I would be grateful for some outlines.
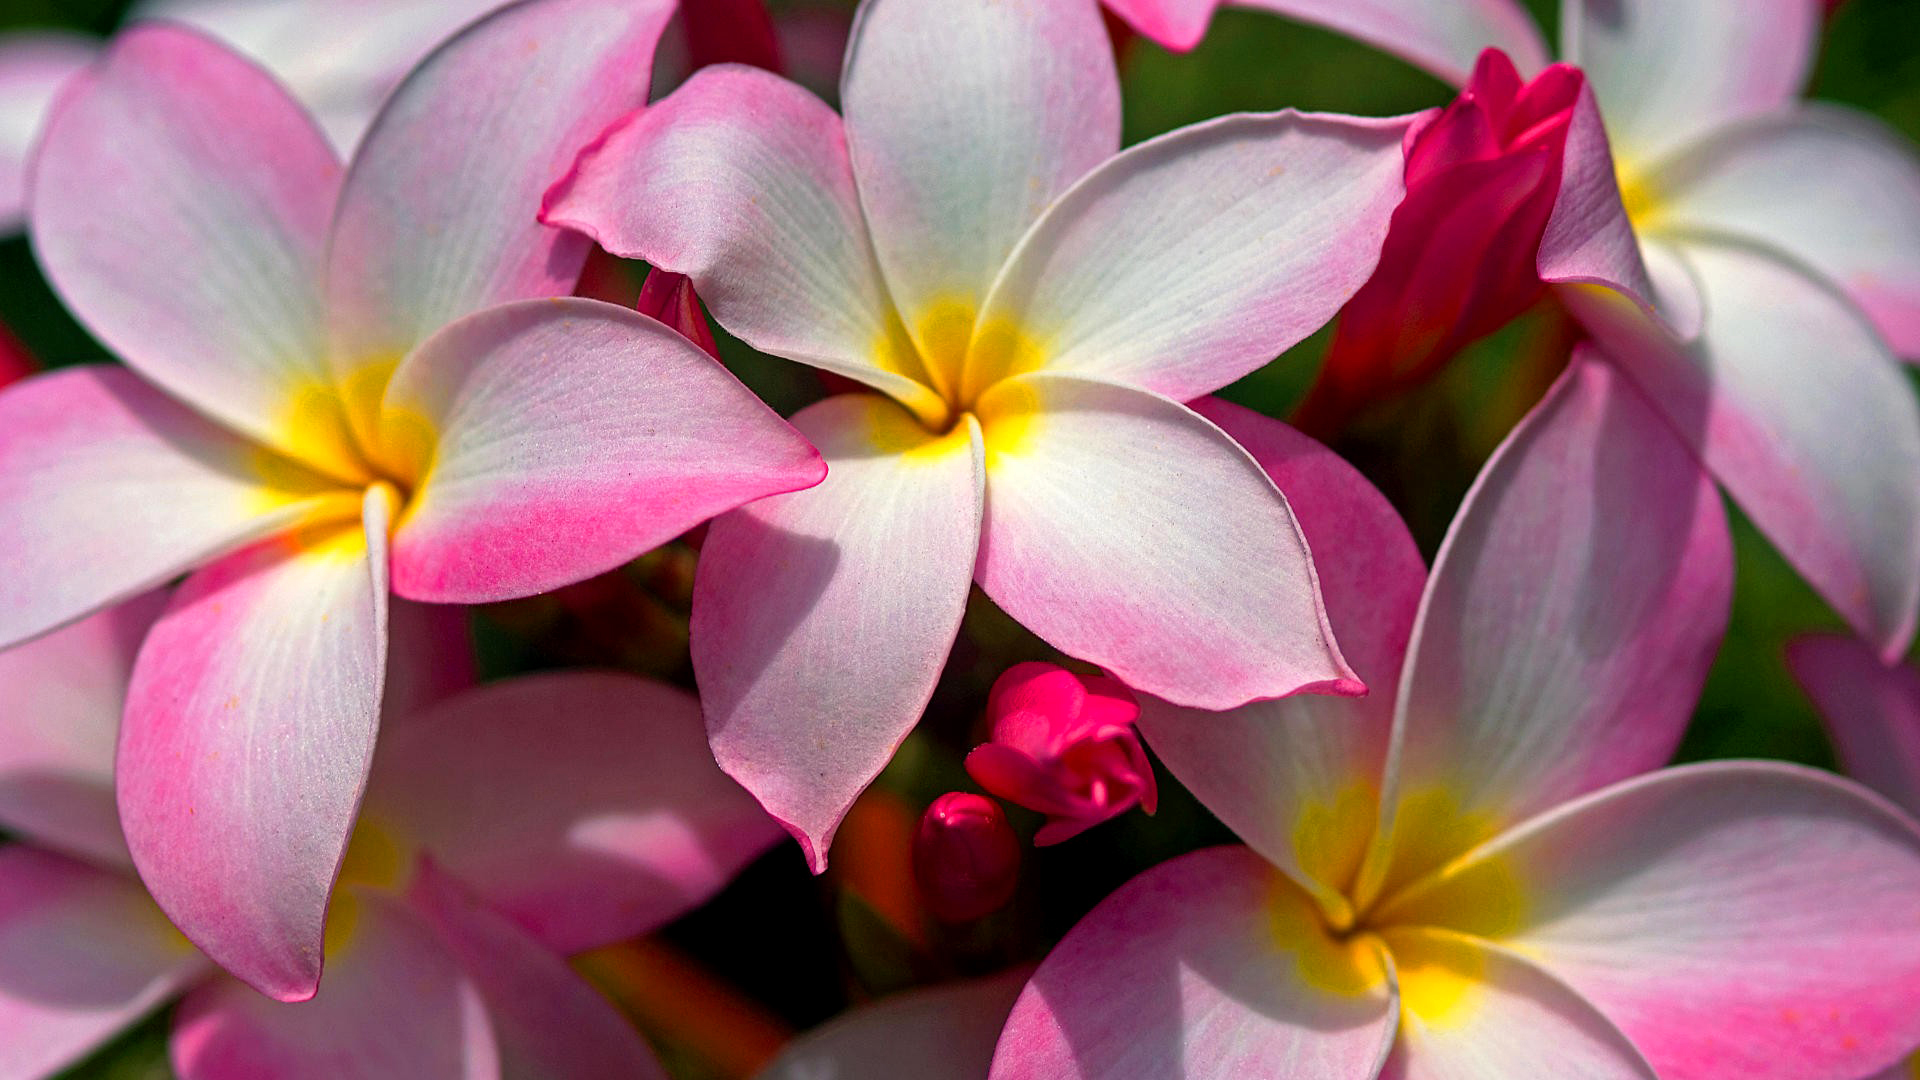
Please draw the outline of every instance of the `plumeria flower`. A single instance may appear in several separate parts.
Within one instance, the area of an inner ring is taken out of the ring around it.
[[[1920,611],[1920,486],[1920,408],[1895,356],[1920,358],[1920,162],[1902,138],[1854,110],[1798,101],[1814,58],[1823,15],[1819,0],[1565,0],[1561,17],[1562,57],[1586,78],[1566,138],[1557,199],[1538,248],[1536,271],[1651,397],[1751,519],[1852,627],[1891,659],[1906,651]],[[1478,25],[1480,45],[1503,47],[1525,75],[1545,66],[1545,48],[1531,29],[1518,41],[1502,27],[1519,26],[1525,12],[1512,0],[1453,5],[1414,0],[1376,0],[1355,7],[1380,16],[1373,32],[1356,34],[1419,62]],[[1315,0],[1276,0],[1263,6],[1334,25]],[[1212,6],[1179,0],[1148,0],[1148,9],[1178,11]],[[1425,65],[1444,77],[1461,78],[1430,58]],[[1467,94],[1490,89],[1478,76]]]
[[[456,695],[396,723],[385,741],[327,916],[327,979],[310,1002],[277,1003],[220,970],[173,929],[140,885],[115,820],[112,786],[116,725],[140,640],[164,608],[165,596],[153,593],[0,655],[10,705],[0,722],[0,824],[20,839],[0,848],[0,1075],[46,1076],[79,1059],[168,1001],[178,1000],[169,1038],[173,1069],[185,1080],[236,1077],[665,1077],[630,1024],[565,965],[565,955],[646,932],[703,902],[781,833],[710,761],[693,698],[670,687],[623,675],[578,673],[529,677]],[[432,700],[446,686],[443,678],[395,706]]]
[[[988,792],[1048,816],[1048,822],[1036,833],[1035,844],[1043,846],[1062,842],[1137,805],[1153,814],[1158,796],[1153,772],[1132,726],[1140,707],[1123,685],[1105,676],[1081,676],[1052,664],[1026,663],[1011,667],[996,680],[988,699],[991,740],[975,748],[966,759],[967,772]]]
[[[221,40],[272,72],[309,110],[336,147],[349,152],[360,139],[381,101],[434,45],[505,0],[149,0],[134,7],[131,18],[170,20],[190,25]],[[11,233],[25,224],[25,168],[28,157],[60,86],[98,58],[99,42],[81,35],[47,30],[0,35],[0,233]]]
[[[659,323],[613,305],[568,298],[588,244],[533,220],[540,193],[589,136],[644,95],[649,55],[669,7],[630,0],[540,0],[503,9],[436,53],[395,93],[345,175],[317,130],[266,73],[192,31],[156,26],[130,30],[62,96],[36,159],[31,200],[36,251],[62,298],[129,366],[69,367],[0,392],[0,546],[11,560],[0,590],[0,646],[20,642],[181,574],[190,575],[144,642],[119,740],[118,797],[133,860],[162,908],[213,959],[271,996],[300,999],[316,987],[327,886],[345,848],[377,733],[389,592],[430,603],[479,602],[532,594],[606,571],[740,502],[816,483],[824,467],[808,445],[704,353]]]
[[[1424,582],[1416,547],[1385,501],[1332,455],[1279,424],[1216,415],[1289,489],[1316,550],[1332,618],[1373,697],[1257,703],[1222,716],[1144,700],[1141,727],[1166,766],[1249,845],[1207,848],[1148,870],[1096,907],[1041,964],[1013,1011],[994,1060],[993,1077],[1236,1077],[1282,1071],[1291,1078],[1543,1077],[1780,1080],[1855,1080],[1920,1043],[1920,825],[1865,789],[1829,774],[1773,762],[1720,762],[1663,769],[1691,713],[1728,616],[1732,552],[1718,495],[1664,419],[1618,371],[1585,350],[1478,477]]]
[[[1871,647],[1851,638],[1822,635],[1802,639],[1789,645],[1787,656],[1790,669],[1817,706],[1828,727],[1844,770],[1915,815],[1920,817],[1920,673],[1908,665],[1885,665]],[[1920,1050],[1900,1066],[1869,1080],[1912,1080],[1920,1075]]]
[[[757,1076],[755,1080],[870,1080],[910,1076],[922,1080],[977,1080],[987,1072],[996,1040],[1028,973],[1024,969],[993,976],[958,981],[901,993],[854,1009],[797,1038]]]
[[[798,837],[816,869],[847,806],[886,763],[925,707],[959,626],[971,583],[1057,648],[1167,698],[1216,709],[1300,691],[1359,692],[1326,627],[1307,549],[1274,485],[1211,423],[1180,404],[1255,369],[1323,323],[1370,272],[1401,184],[1399,143],[1410,123],[1287,113],[1223,117],[1118,153],[1119,93],[1108,38],[1093,0],[1016,4],[974,0],[869,0],[858,16],[842,85],[845,120],[795,85],[747,67],[706,68],[664,101],[610,131],[550,195],[544,219],[584,230],[609,251],[689,275],[719,323],[758,349],[816,366],[878,391],[835,395],[792,418],[830,461],[830,478],[805,496],[772,498],[716,521],[702,553],[693,614],[693,655],[717,759]]]

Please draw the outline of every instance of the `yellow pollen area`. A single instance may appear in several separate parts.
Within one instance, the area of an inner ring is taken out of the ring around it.
[[[951,453],[970,452],[972,442],[969,426],[964,417],[943,433],[932,431],[906,409],[886,405],[866,410],[866,443],[879,453],[903,458],[910,462],[932,462],[946,459]]]
[[[1473,1016],[1475,1000],[1484,992],[1482,988],[1486,975],[1485,957],[1468,943],[1447,936],[1412,930],[1391,930],[1382,935],[1393,958],[1399,989],[1403,1023],[1416,1023],[1428,1029],[1445,1030],[1460,1027]]]
[[[1915,1080],[1920,1080],[1920,1052],[1916,1052],[1907,1062],[1908,1071]]]
[[[1337,934],[1328,928],[1316,903],[1297,885],[1276,873],[1270,910],[1272,940],[1276,948],[1290,960],[1301,980],[1309,986],[1340,997],[1359,997],[1375,993],[1388,981],[1380,941],[1369,933]]]
[[[1413,882],[1441,868],[1466,851],[1497,834],[1500,823],[1487,814],[1465,809],[1457,792],[1443,784],[1406,789],[1401,795],[1382,851],[1374,852],[1376,859],[1384,858],[1384,873],[1362,899],[1370,907],[1377,898],[1392,896]]]
[[[1357,780],[1342,788],[1329,800],[1308,801],[1302,805],[1295,820],[1292,838],[1295,855],[1302,870],[1315,880],[1350,892],[1375,829],[1378,813],[1378,795],[1373,783]]]
[[[1664,210],[1664,197],[1657,184],[1643,172],[1629,167],[1623,163],[1616,163],[1616,179],[1625,211],[1636,232],[1643,232],[1656,222]]]
[[[398,358],[365,363],[341,385],[319,379],[293,389],[279,419],[281,452],[262,448],[255,451],[250,467],[262,484],[260,512],[271,511],[295,502],[313,501],[313,507],[301,519],[292,542],[303,550],[327,549],[341,542],[327,526],[361,518],[363,494],[371,487],[384,486],[395,499],[389,525],[395,528],[431,465],[438,438],[436,426],[421,412],[382,405]]]
[[[1414,789],[1400,800],[1390,838],[1376,837],[1377,795],[1370,783],[1356,780],[1320,801],[1306,803],[1295,820],[1291,835],[1302,872],[1340,892],[1338,898],[1316,900],[1301,887],[1284,879],[1274,890],[1272,913],[1275,939],[1307,984],[1344,997],[1372,991],[1384,976],[1383,957],[1390,957],[1399,983],[1404,1018],[1435,1029],[1456,1026],[1471,1017],[1487,964],[1474,941],[1503,942],[1525,926],[1530,909],[1520,868],[1501,854],[1475,850],[1499,827],[1491,817],[1463,810],[1460,797],[1444,787]],[[1355,891],[1372,872],[1363,872],[1368,859],[1384,860],[1385,879],[1365,895]]]
[[[325,952],[333,955],[352,940],[359,916],[359,906],[354,896],[355,886],[392,890],[400,886],[410,866],[411,848],[388,829],[363,816],[353,832],[336,879],[328,911],[325,939]]]
[[[902,402],[930,428],[943,431],[956,426],[958,414],[980,411],[985,398],[1005,380],[1043,367],[1044,351],[1026,330],[1010,320],[998,318],[982,324],[975,303],[962,299],[947,299],[933,302],[913,321],[911,333],[903,322],[893,321],[876,341],[872,349],[874,363],[883,370],[912,379],[928,392]]]

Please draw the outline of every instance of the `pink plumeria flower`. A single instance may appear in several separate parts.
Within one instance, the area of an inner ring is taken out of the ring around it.
[[[1558,197],[1538,251],[1537,270],[1683,434],[1720,483],[1813,587],[1889,660],[1906,652],[1920,614],[1920,443],[1920,408],[1896,357],[1920,358],[1920,162],[1904,139],[1854,110],[1798,101],[1815,57],[1823,12],[1817,0],[1566,0],[1561,20],[1563,58],[1587,79],[1568,134]],[[1426,0],[1378,0],[1352,5],[1373,27],[1344,26],[1318,0],[1266,0],[1260,6],[1346,29],[1460,82],[1443,57],[1471,57],[1462,45],[1502,47],[1526,75],[1545,67],[1546,49],[1515,0],[1440,5]],[[1145,0],[1142,7],[1164,11],[1211,10],[1211,0]]]
[[[741,502],[817,482],[824,466],[806,442],[701,351],[659,323],[615,306],[568,297],[588,244],[533,220],[541,191],[591,134],[644,95],[649,56],[669,6],[623,0],[540,0],[499,11],[435,54],[396,92],[345,174],[300,108],[262,71],[192,31],[150,25],[127,32],[61,98],[36,159],[32,197],[34,244],[52,282],[79,317],[129,364],[57,370],[0,392],[0,547],[11,561],[0,587],[0,647],[22,641],[184,573],[189,574],[142,648],[119,745],[118,801],[135,863],[163,910],[216,961],[270,995],[297,1000],[317,985],[326,887],[345,847],[377,733],[389,592],[424,602],[467,603],[529,595],[604,572]]]
[[[1043,962],[1014,1010],[994,1061],[995,1079],[1266,1076],[1281,1061],[1292,1080],[1440,1077],[1581,1077],[1590,1080],[1855,1080],[1920,1042],[1920,825],[1861,787],[1822,772],[1771,762],[1722,762],[1662,769],[1682,734],[1726,624],[1732,552],[1718,494],[1663,418],[1618,371],[1585,350],[1479,475],[1426,580],[1412,539],[1381,496],[1330,454],[1291,430],[1248,413],[1216,415],[1287,487],[1317,552],[1327,604],[1350,657],[1376,693],[1365,699],[1301,698],[1212,715],[1145,700],[1140,726],[1165,765],[1249,846],[1208,848],[1150,869],[1095,908]]]
[[[990,741],[975,748],[965,761],[969,774],[988,792],[1049,817],[1037,834],[1034,843],[1044,846],[1062,842],[1139,804],[1150,815],[1158,802],[1153,772],[1132,725],[1140,710],[1132,694],[1115,680],[1101,676],[1081,676],[1049,663],[1024,663],[1009,669],[997,679],[989,695]]]
[[[337,148],[348,152],[356,145],[383,99],[430,49],[472,20],[505,0],[152,0],[135,6],[131,18],[180,21],[219,39],[271,71],[310,111]],[[0,35],[0,234],[15,232],[25,223],[25,170],[27,159],[60,86],[98,58],[98,40],[64,32],[35,31]]]
[[[1920,817],[1920,673],[1905,665],[1886,665],[1871,647],[1854,639],[1822,635],[1799,640],[1788,646],[1788,665],[1825,719],[1844,770],[1915,815]],[[1869,1080],[1912,1080],[1920,1075],[1920,1050],[1902,1065]]]
[[[910,1076],[919,1080],[977,1080],[986,1074],[999,1033],[1028,973],[1024,969],[993,976],[957,981],[897,994],[854,1009],[795,1039],[755,1080],[877,1080]]]
[[[693,698],[670,687],[623,675],[578,673],[530,677],[467,691],[397,722],[383,745],[327,915],[325,984],[309,1002],[277,1003],[223,972],[172,928],[140,884],[115,819],[112,789],[115,729],[142,635],[164,609],[165,596],[153,593],[0,655],[10,705],[0,722],[0,824],[22,841],[0,847],[0,1076],[35,1077],[57,1072],[176,997],[170,1040],[172,1067],[185,1080],[251,1077],[432,1076],[665,1077],[629,1023],[566,966],[564,956],[649,931],[702,902],[781,835],[777,827],[710,761]],[[394,704],[408,708],[439,695],[442,683]]]
[[[1118,153],[1119,93],[1109,42],[1094,0],[1012,4],[977,0],[870,0],[861,10],[843,74],[844,120],[799,87],[760,71],[728,66],[704,69],[671,96],[609,132],[549,196],[545,219],[584,230],[609,251],[689,275],[719,323],[758,349],[817,366],[878,391],[835,395],[792,418],[830,461],[828,481],[804,496],[769,499],[716,522],[703,551],[694,607],[693,652],[716,757],[796,835],[818,869],[841,817],[916,722],[937,680],[973,585],[1057,648],[1166,698],[1216,709],[1300,691],[1359,692],[1327,629],[1308,552],[1278,491],[1226,435],[1182,404],[1255,369],[1323,323],[1370,273],[1401,185],[1399,142],[1410,123],[1287,113],[1223,117]]]

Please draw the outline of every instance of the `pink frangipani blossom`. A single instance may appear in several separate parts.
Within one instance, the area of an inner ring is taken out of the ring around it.
[[[1155,810],[1157,791],[1153,772],[1132,725],[1140,710],[1132,694],[1115,680],[1101,676],[1081,676],[1049,663],[1023,663],[1007,670],[995,682],[988,699],[991,740],[975,748],[965,761],[969,774],[988,792],[1049,817],[1034,841],[1041,846],[1060,843],[1139,804],[1149,815]]]
[[[1373,269],[1391,209],[1401,196],[1400,144],[1410,122],[1285,113],[1222,117],[1119,152],[1119,89],[1107,35],[1095,1],[868,0],[858,17],[843,76],[844,119],[798,86],[743,66],[708,67],[663,101],[610,130],[549,195],[544,220],[581,229],[610,251],[688,275],[722,326],[761,350],[814,365],[871,389],[829,397],[792,418],[830,461],[830,478],[805,494],[768,499],[715,521],[699,563],[692,650],[717,759],[799,838],[820,869],[838,821],[920,717],[953,641],[972,584],[1058,649],[1166,698],[1215,709],[1297,692],[1360,692],[1327,628],[1308,551],[1279,492],[1238,446],[1184,403],[1254,370],[1325,322]]]
[[[1348,467],[1292,430],[1248,413],[1216,415],[1287,487],[1319,559],[1327,602],[1350,659],[1377,692],[1365,700],[1296,697],[1217,715],[1144,700],[1141,727],[1165,765],[1248,846],[1203,849],[1148,870],[1097,906],[1044,960],[1015,1007],[994,1059],[994,1079],[1271,1076],[1278,1061],[1292,1080],[1544,1076],[1617,1080],[1852,1080],[1887,1066],[1920,1041],[1919,824],[1862,787],[1821,772],[1771,762],[1720,762],[1663,769],[1689,717],[1728,617],[1732,552],[1717,492],[1665,421],[1623,376],[1586,349],[1477,478],[1425,581],[1416,548],[1388,504]]]
[[[1798,101],[1812,67],[1824,15],[1820,0],[1563,0],[1561,58],[1586,79],[1565,137],[1556,198],[1539,243],[1534,268],[1615,362],[1635,380],[1754,523],[1854,629],[1891,659],[1905,652],[1920,617],[1920,443],[1920,408],[1897,358],[1920,358],[1920,159],[1903,138],[1855,110]],[[1518,0],[1434,3],[1429,0],[1261,0],[1256,6],[1333,27],[1397,53],[1458,84],[1467,81],[1467,62],[1484,46],[1505,50],[1523,77],[1547,67],[1547,52]],[[1196,38],[1216,0],[1130,0],[1145,25],[1186,25]],[[1531,238],[1474,236],[1469,228],[1448,256],[1483,247],[1495,268],[1526,252]],[[1500,271],[1447,267],[1462,280]],[[1401,309],[1395,317],[1425,323],[1417,310]]]
[[[23,641],[186,573],[139,654],[118,749],[118,803],[135,864],[161,907],[213,959],[271,996],[302,999],[318,984],[327,885],[346,847],[376,738],[391,594],[432,603],[480,602],[531,594],[601,573],[739,503],[817,483],[825,468],[813,448],[707,356],[662,324],[609,304],[570,298],[588,243],[535,221],[540,194],[589,137],[644,96],[652,47],[671,8],[662,0],[532,0],[502,9],[440,48],[397,89],[345,170],[301,108],[261,70],[191,30],[155,25],[129,30],[61,94],[33,165],[32,238],[50,281],[82,321],[128,363],[56,370],[0,392],[0,546],[12,561],[0,589],[0,647]]]
[[[174,997],[169,1056],[183,1080],[259,1077],[664,1077],[636,1031],[565,965],[565,955],[646,932],[704,901],[781,832],[710,760],[691,696],[635,677],[587,672],[534,676],[459,693],[412,713],[446,691],[446,677],[422,683],[396,707],[326,913],[327,980],[309,1002],[279,1003],[220,971],[169,924],[133,875],[111,794],[115,731],[137,648],[166,599],[151,593],[0,655],[10,705],[0,721],[0,824],[21,838],[0,848],[0,1075],[42,1077],[72,1063]],[[431,642],[433,608],[413,608],[396,639],[423,648]]]

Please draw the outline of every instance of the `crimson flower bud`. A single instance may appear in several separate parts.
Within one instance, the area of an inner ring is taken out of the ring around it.
[[[1059,843],[1138,804],[1151,814],[1158,798],[1154,775],[1132,725],[1140,710],[1132,695],[1118,681],[1102,676],[1081,676],[1052,664],[1028,663],[1009,668],[996,682],[989,699],[992,739],[976,748],[965,761],[968,772],[986,791],[1049,817],[1034,839],[1040,845]]]
[[[922,816],[913,845],[913,870],[925,905],[940,920],[951,923],[970,922],[1005,906],[1017,885],[1020,857],[1020,843],[999,804],[982,795],[951,791],[935,800]]]
[[[1410,134],[1406,149],[1406,195],[1393,215],[1377,269],[1343,310],[1323,372],[1295,421],[1305,429],[1325,436],[1336,430],[1354,410],[1406,390],[1430,377],[1465,346],[1501,327],[1531,305],[1544,291],[1536,268],[1537,250],[1560,188],[1566,138],[1585,78],[1577,68],[1558,63],[1525,83],[1506,54],[1491,48],[1481,54],[1466,88],[1438,117]]]

